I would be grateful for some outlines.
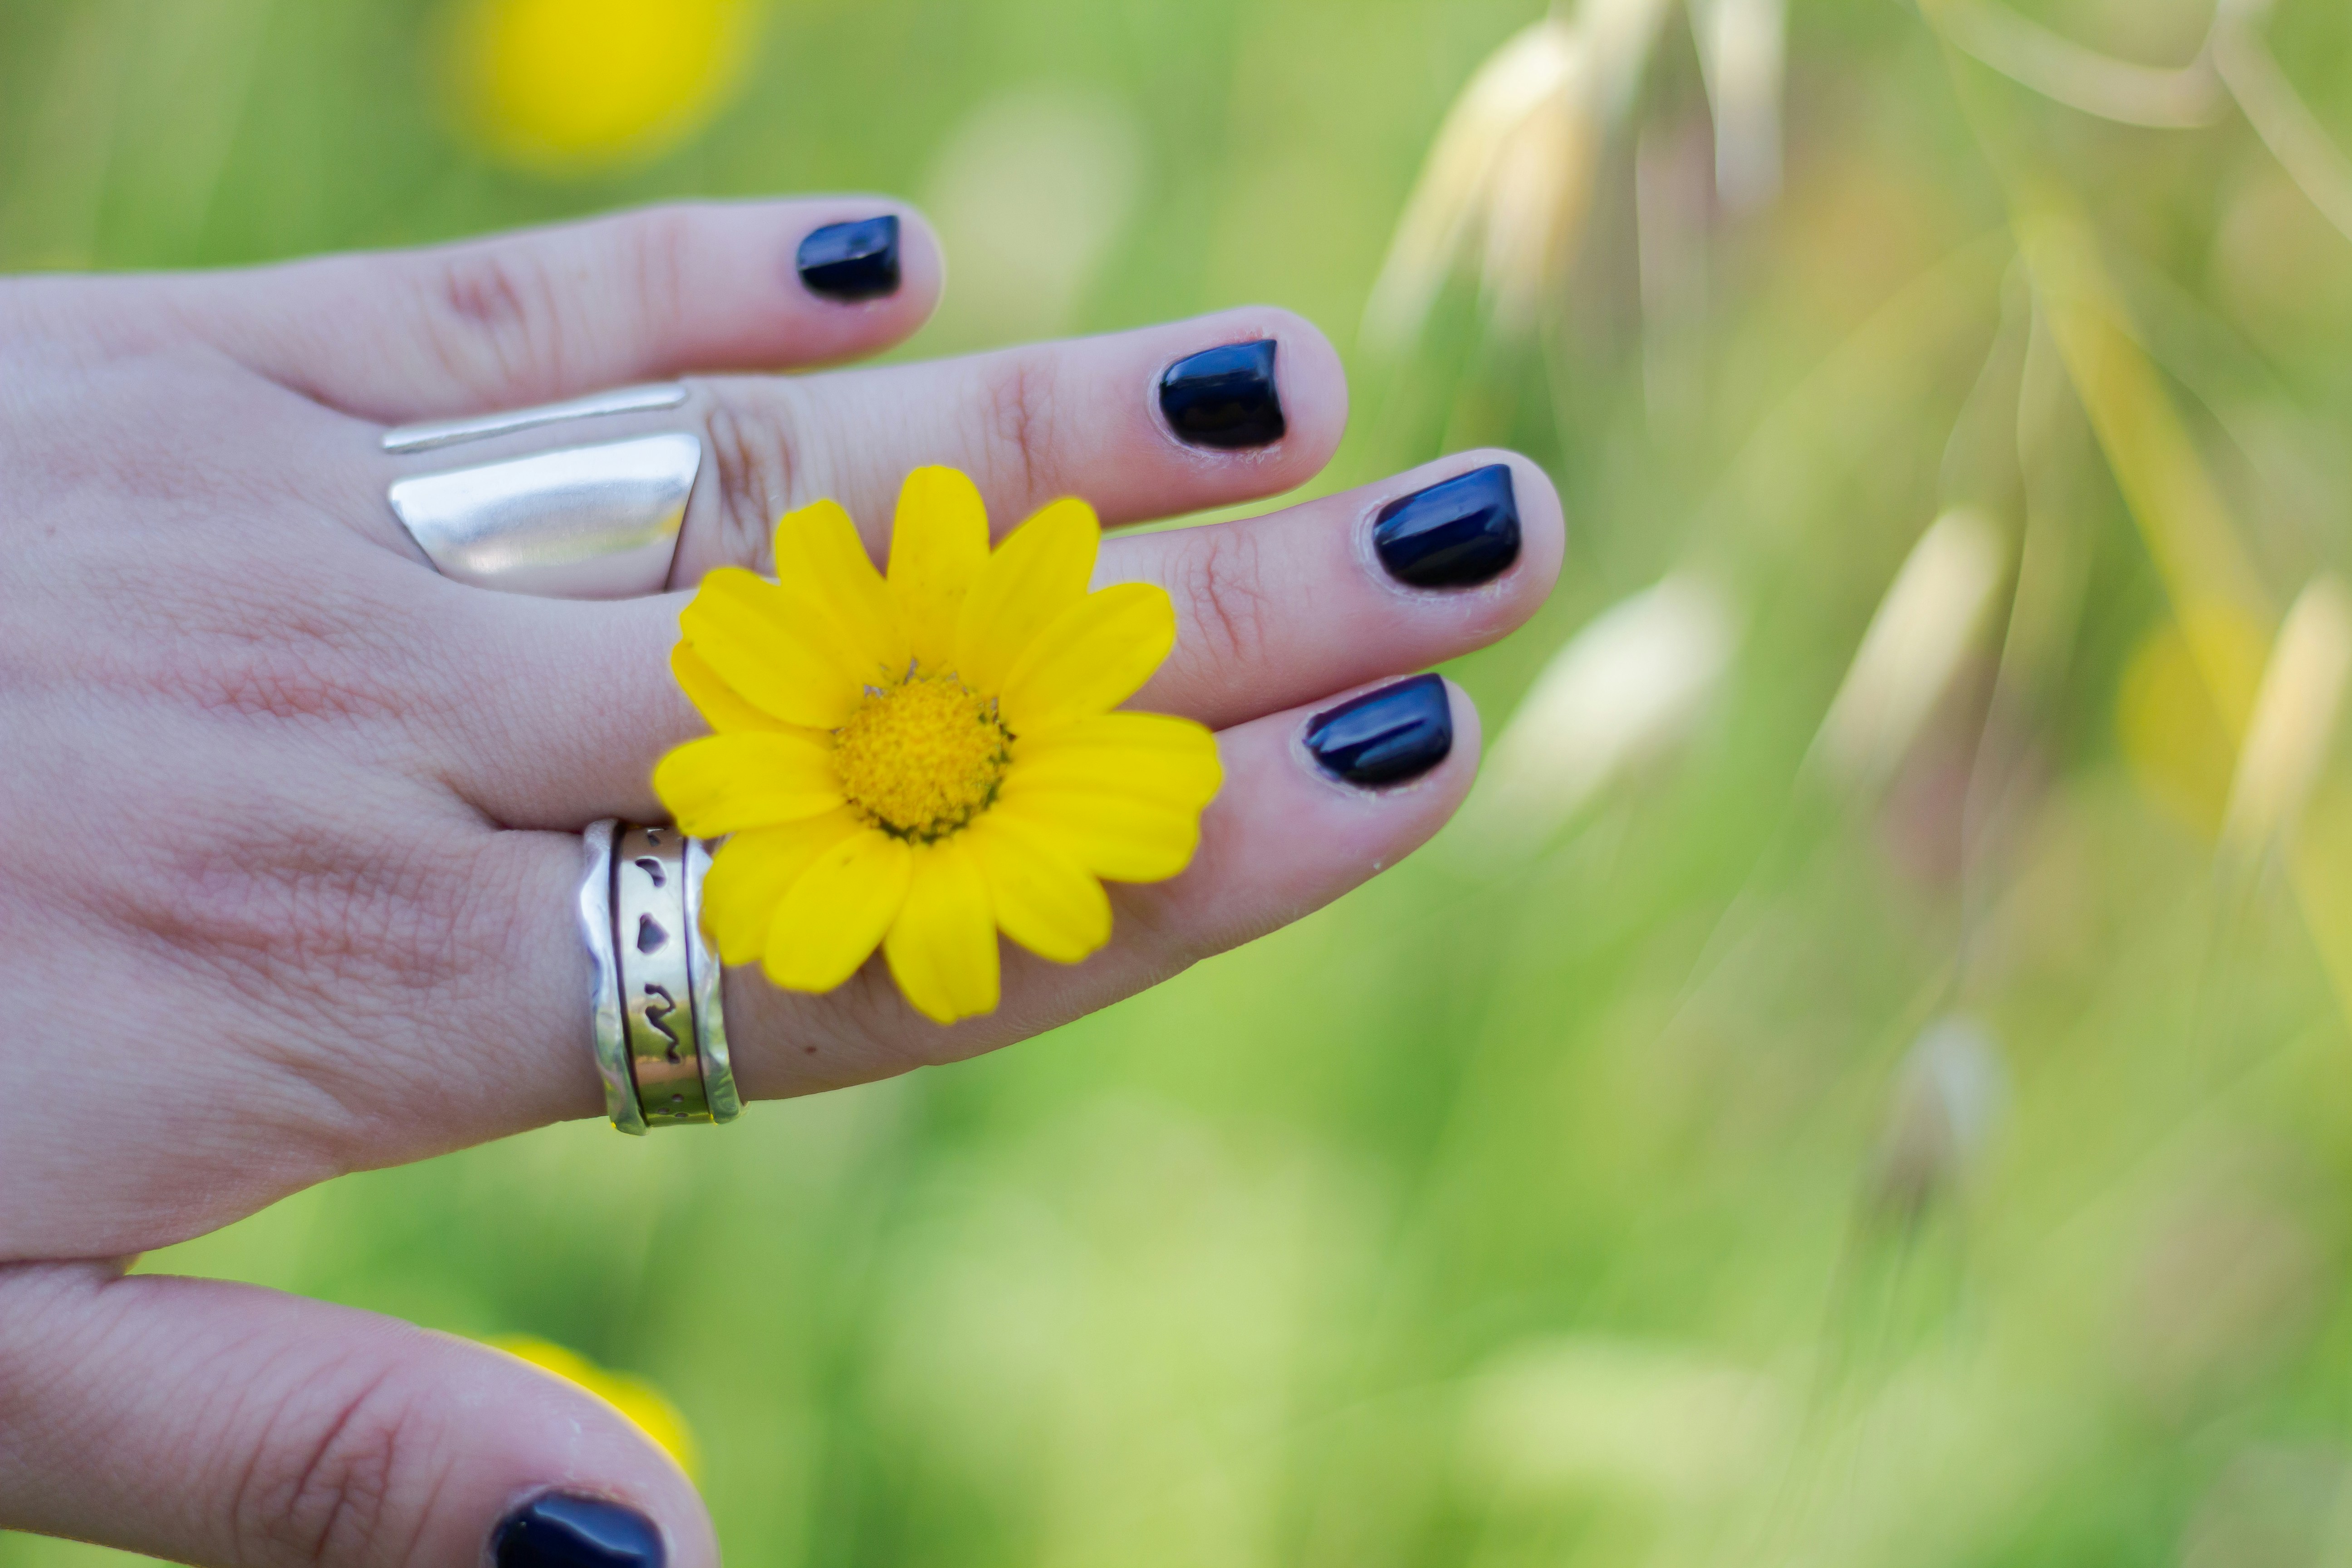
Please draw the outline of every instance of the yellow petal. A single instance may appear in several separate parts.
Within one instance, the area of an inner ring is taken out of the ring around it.
[[[1166,658],[1175,644],[1176,618],[1167,592],[1153,584],[1123,584],[1088,595],[1041,631],[1012,669],[1001,692],[1001,711],[1015,734],[1040,732],[1057,723],[1103,713],[1134,694]]]
[[[776,577],[800,615],[825,627],[842,652],[845,668],[860,685],[904,672],[908,656],[889,592],[846,510],[828,499],[788,514],[779,521],[774,542]]]
[[[807,992],[827,992],[847,981],[877,949],[905,902],[912,858],[906,843],[870,828],[855,832],[821,852],[784,895],[776,910],[765,952],[765,972],[778,986]]]
[[[989,559],[989,532],[984,503],[973,481],[958,469],[929,466],[910,471],[904,483],[895,516],[889,559],[888,583],[907,643],[914,658],[934,671],[951,668],[955,649],[955,627],[967,595]]]
[[[844,807],[814,818],[737,834],[719,847],[704,882],[702,927],[728,964],[757,962],[764,954],[779,902],[819,855],[863,827],[852,811]]]
[[[1090,789],[1024,787],[1009,780],[1003,796],[990,813],[1043,840],[1097,876],[1124,882],[1154,882],[1172,877],[1186,868],[1199,842],[1199,807]]]
[[[980,692],[997,692],[1037,634],[1084,598],[1099,552],[1100,528],[1095,513],[1086,502],[1070,498],[1050,504],[1013,531],[992,553],[964,602],[956,634],[955,668],[968,686]]]
[[[792,595],[746,571],[724,567],[708,575],[681,616],[681,630],[695,652],[730,689],[761,710],[789,723],[826,731],[842,723],[863,689],[852,668],[853,658],[824,626],[800,612]]]
[[[1044,736],[1019,740],[1013,750],[1013,775],[1028,786],[1092,789],[1112,794],[1130,794],[1171,804],[1190,803],[1196,810],[1214,796],[1223,780],[1215,735],[1196,721],[1168,715],[1123,711],[1097,715],[1053,728]]]
[[[687,642],[681,641],[672,649],[671,668],[679,686],[712,730],[722,733],[745,731],[767,731],[778,729],[781,722],[766,714],[737,694]]]
[[[818,816],[843,805],[828,739],[812,731],[775,730],[722,734],[690,742],[667,753],[653,772],[654,789],[680,828],[692,837],[709,838]]]
[[[999,1000],[1000,974],[996,929],[987,881],[960,836],[911,849],[912,869],[905,902],[883,945],[891,972],[909,1003],[931,1020],[943,1025],[994,1011]]]
[[[986,878],[995,919],[1008,936],[1041,957],[1064,963],[1078,962],[1106,945],[1111,933],[1112,913],[1107,894],[1095,877],[1032,826],[998,810],[981,816],[961,837]]]

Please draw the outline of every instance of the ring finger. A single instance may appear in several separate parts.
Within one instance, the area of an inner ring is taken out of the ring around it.
[[[1146,582],[1168,590],[1179,617],[1175,652],[1135,701],[1223,729],[1365,682],[1443,662],[1496,640],[1531,616],[1549,592],[1562,557],[1563,528],[1558,496],[1539,468],[1514,453],[1462,453],[1377,484],[1253,519],[1104,540],[1094,584]],[[601,816],[652,819],[660,814],[649,783],[656,760],[705,728],[667,671],[683,595],[614,605],[483,595],[473,621],[488,643],[469,665],[504,672],[465,700],[432,705],[454,727],[439,738],[439,771],[475,807],[507,826],[572,829]]]

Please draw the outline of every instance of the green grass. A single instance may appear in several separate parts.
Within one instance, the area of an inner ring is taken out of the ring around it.
[[[145,1265],[255,1280],[465,1333],[535,1332],[660,1383],[698,1429],[722,1541],[757,1564],[1189,1565],[2288,1563],[2339,1552],[2352,1454],[2352,1319],[2338,1288],[2352,1237],[2352,1053],[2297,908],[2273,878],[2242,903],[2219,894],[2208,842],[2167,813],[2118,754],[2111,716],[2127,653],[2166,615],[2164,593],[2079,409],[2059,397],[2045,512],[2076,546],[2083,597],[2011,725],[1982,740],[1998,639],[1988,639],[1883,798],[1838,796],[1801,763],[1881,594],[1939,506],[1967,497],[2021,530],[2015,403],[2031,306],[1983,134],[2074,193],[2278,602],[2346,556],[2352,252],[2283,182],[2242,123],[2165,134],[2090,123],[1946,58],[1908,8],[1844,0],[1794,7],[1788,192],[1769,214],[1712,222],[1704,309],[1681,337],[1699,393],[1666,408],[1647,395],[1629,128],[1613,137],[1562,322],[1538,345],[1485,342],[1465,292],[1402,364],[1355,354],[1353,328],[1421,156],[1454,91],[1534,6],[1482,0],[777,1],[750,89],[694,144],[628,175],[559,184],[484,166],[442,128],[417,4],[84,0],[0,8],[0,266],[179,267],[425,240],[668,196],[866,187],[927,197],[944,147],[999,94],[1039,94],[1127,129],[1116,232],[1046,328],[1097,331],[1258,300],[1302,310],[1351,356],[1358,415],[1328,488],[1478,441],[1521,446],[1559,477],[1572,535],[1559,597],[1528,630],[1455,670],[1498,729],[1547,657],[1600,609],[1680,566],[1724,586],[1743,627],[1736,667],[1696,733],[1504,875],[1477,872],[1444,841],[1333,909],[1122,1006],[992,1058],[750,1114],[732,1131],[628,1142],[585,1124],[316,1190]],[[1931,1020],[1957,1010],[1990,1029],[2007,1087],[1986,1143],[1937,1163],[1917,1206],[1896,1199],[1906,1053]],[[2276,47],[2324,121],[2352,140],[2352,23],[2320,0],[2280,0]],[[1706,132],[1688,33],[1671,24],[1632,124],[1657,140]],[[2035,14],[2123,51],[2197,7],[2082,4]],[[965,296],[906,353],[1002,342],[1011,319]],[[2004,809],[1969,826],[1960,805],[1983,757],[2016,757]],[[95,1561],[94,1550],[8,1536],[5,1568]]]

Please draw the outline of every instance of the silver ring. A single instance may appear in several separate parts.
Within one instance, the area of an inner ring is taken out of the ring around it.
[[[438,572],[455,580],[495,590],[567,598],[618,598],[653,594],[666,588],[704,449],[701,437],[688,430],[668,430],[406,475],[388,487],[391,509]],[[483,442],[536,429],[677,409],[690,397],[685,384],[667,383],[625,388],[537,407],[394,427],[382,437],[384,452],[399,458]]]
[[[732,1121],[741,1110],[725,1035],[719,965],[699,929],[700,890],[710,861],[708,847],[667,826],[634,826],[608,819],[592,825],[585,834],[585,872],[579,898],[582,924],[596,973],[592,1007],[598,1067],[611,1121],[621,1131],[640,1135],[651,1127]]]

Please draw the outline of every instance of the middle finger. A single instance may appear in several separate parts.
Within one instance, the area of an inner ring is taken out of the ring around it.
[[[680,429],[700,437],[706,456],[688,506],[668,584],[688,587],[719,565],[769,571],[775,519],[817,499],[835,499],[868,527],[867,543],[877,548],[901,479],[913,468],[940,463],[972,475],[1001,531],[1063,495],[1082,495],[1114,526],[1275,495],[1309,480],[1330,459],[1347,423],[1347,386],[1338,356],[1316,328],[1286,310],[1251,307],[1191,321],[1087,339],[1029,345],[956,359],[791,376],[694,377],[682,407],[572,419],[406,456],[371,455],[364,469],[344,476],[362,492],[381,493],[393,479],[532,456],[556,447]]]
[[[670,585],[687,587],[722,564],[768,571],[776,518],[821,498],[842,502],[877,550],[901,480],[911,468],[939,463],[972,476],[1000,533],[1060,496],[1083,495],[1113,527],[1269,496],[1307,481],[1328,462],[1347,423],[1347,384],[1338,355],[1314,326],[1288,311],[1255,307],[1105,336],[1016,347],[965,358],[791,377],[721,377],[698,383],[717,482],[700,487],[687,519]]]

